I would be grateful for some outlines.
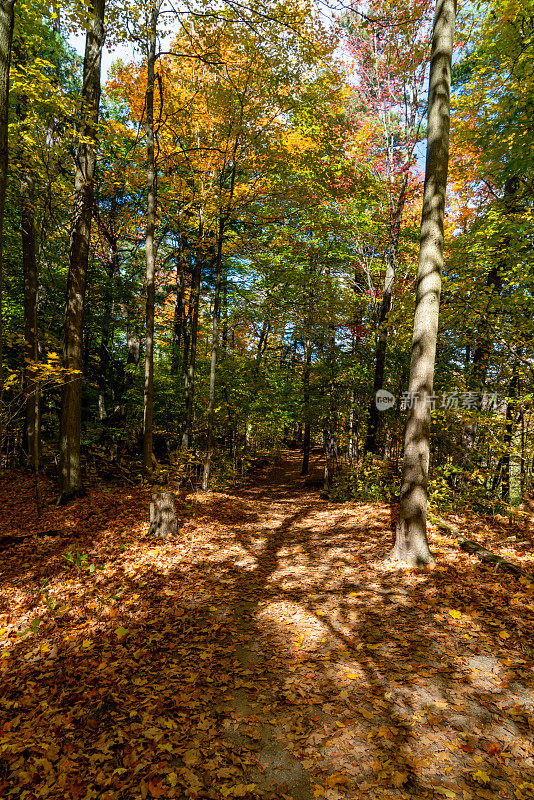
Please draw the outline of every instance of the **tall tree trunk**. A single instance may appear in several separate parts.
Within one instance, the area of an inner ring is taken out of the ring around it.
[[[190,343],[192,327],[192,314],[191,299],[192,287],[190,291],[188,312],[186,316],[184,308],[183,339],[181,369],[182,381],[185,388],[187,391],[189,361],[190,353]]]
[[[25,355],[24,378],[25,412],[24,448],[28,466],[34,469],[37,479],[39,468],[40,429],[39,396],[37,374],[38,348],[37,306],[38,302],[38,279],[37,244],[35,225],[35,186],[32,167],[22,135],[19,144],[19,154],[21,170],[20,200],[21,222],[21,236],[23,263],[24,289],[24,325]],[[28,97],[22,94],[17,105],[17,116],[22,129],[27,116],[28,106]],[[25,65],[25,53],[20,40],[13,48],[18,65]],[[38,513],[40,504],[37,492]]]
[[[357,465],[358,459],[358,416],[356,410],[356,402],[357,398],[356,393],[356,389],[352,386],[350,394],[350,402],[348,430],[348,458],[351,468]]]
[[[526,475],[526,436],[525,413],[524,406],[521,410],[521,441],[520,464],[520,495],[522,500],[524,500]]]
[[[100,80],[102,50],[105,36],[104,23],[105,0],[94,0],[91,8],[92,20],[87,32],[81,98],[83,103],[79,142],[77,147],[73,218],[70,240],[69,267],[64,332],[64,365],[67,372],[62,393],[60,424],[60,501],[64,502],[73,497],[83,493],[80,457],[82,396],[82,363],[83,317],[94,191],[94,177],[96,162],[96,127],[98,119],[101,85]]]
[[[15,0],[0,0],[0,473],[2,468],[2,449],[4,436],[2,415],[3,383],[3,311],[2,304],[3,288],[2,284],[3,266],[3,230],[8,161],[8,125],[9,103],[9,77],[14,21],[14,10]]]
[[[379,414],[375,399],[377,391],[383,388],[388,335],[389,315],[391,309],[401,223],[406,200],[407,184],[407,177],[405,177],[402,185],[390,231],[390,238],[386,260],[386,269],[383,293],[378,323],[378,334],[375,355],[375,367],[372,396],[369,411],[369,417],[364,451],[375,454],[378,450],[377,436],[379,425]]]
[[[324,430],[325,450],[324,491],[329,492],[332,487],[332,482],[336,472],[338,451],[337,442],[338,393],[336,374],[336,353],[334,312],[332,295],[330,295],[329,326],[328,363],[330,367],[330,381],[328,391],[329,403],[328,416]]]
[[[219,332],[220,301],[222,270],[222,249],[224,230],[224,220],[220,218],[217,243],[216,264],[216,278],[213,314],[209,390],[209,397],[207,421],[207,440],[202,483],[202,488],[205,492],[208,488],[211,463],[213,452],[213,433],[215,413],[215,400],[216,368]]]
[[[152,475],[153,403],[154,355],[155,280],[155,235],[156,213],[156,171],[154,137],[154,95],[157,34],[157,23],[159,12],[159,3],[155,3],[151,8],[147,60],[146,125],[147,181],[146,265],[146,315],[145,338],[145,365],[143,439],[143,469],[145,476],[150,479]]]
[[[184,430],[182,438],[182,448],[188,450],[192,445],[193,422],[194,412],[194,391],[199,315],[200,291],[201,285],[204,227],[202,210],[200,216],[198,234],[198,242],[195,257],[195,266],[192,278],[192,285],[190,301],[191,317],[190,351],[185,378],[185,411]]]
[[[228,337],[228,271],[226,266],[224,267],[223,284],[223,301],[222,299],[223,319],[221,343],[223,353],[226,353]]]
[[[353,382],[350,393],[350,400],[348,432],[348,458],[350,467],[353,468],[357,465],[359,452],[358,431],[359,416],[356,406],[357,396],[356,387]],[[354,294],[354,302],[352,340],[351,346],[352,364],[356,363],[357,346],[361,340],[360,336],[362,332],[361,327],[362,319],[358,301],[358,281],[360,274],[360,267],[355,267],[353,288]],[[354,382],[354,375],[351,380]],[[372,401],[374,404],[374,397]]]
[[[310,383],[311,353],[312,351],[310,335],[308,331],[305,342],[305,354],[304,359],[303,382],[304,418],[303,457],[301,471],[301,475],[307,475],[309,471],[309,465],[311,438],[310,401]]]
[[[39,465],[39,441],[40,437],[38,381],[36,375],[36,366],[38,359],[37,303],[38,299],[38,270],[36,254],[36,241],[34,217],[35,209],[35,190],[33,178],[30,169],[24,169],[21,185],[21,228],[24,280],[24,320],[25,342],[25,371],[24,376],[26,404],[26,429],[27,457],[28,464],[38,473]]]
[[[437,0],[434,19],[429,92],[426,167],[424,190],[416,300],[409,387],[410,396],[418,399],[408,410],[406,427],[399,517],[392,557],[413,565],[426,564],[434,560],[429,549],[426,531],[428,471],[429,467],[431,410],[426,398],[432,396],[443,260],[444,216],[449,154],[450,98],[451,65],[456,9],[456,0]]]
[[[184,306],[185,284],[185,273],[182,252],[182,237],[180,234],[180,240],[176,276],[176,295],[173,322],[171,357],[171,375],[178,375],[180,370],[180,350],[184,326]]]
[[[262,322],[262,326],[256,350],[256,355],[254,369],[255,374],[258,375],[259,373],[261,362],[263,356],[267,345],[267,339],[270,326],[269,320],[266,316]]]
[[[104,295],[103,319],[100,344],[99,363],[99,377],[98,382],[99,386],[98,413],[99,419],[103,420],[107,415],[105,403],[105,395],[108,382],[108,372],[111,359],[110,346],[112,339],[112,322],[114,299],[114,283],[119,271],[119,254],[116,237],[109,237],[108,242],[110,246],[110,255],[106,271],[107,280]]]
[[[506,410],[506,415],[504,441],[504,453],[501,462],[501,497],[502,501],[508,504],[510,503],[510,478],[511,456],[513,445],[513,435],[515,419],[515,413],[517,402],[517,396],[519,384],[519,376],[517,372],[517,365],[515,365],[513,375],[509,386],[508,399]]]

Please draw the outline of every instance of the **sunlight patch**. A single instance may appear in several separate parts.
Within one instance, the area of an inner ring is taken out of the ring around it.
[[[271,603],[259,611],[257,617],[259,622],[266,624],[277,629],[283,637],[291,643],[293,650],[302,653],[312,653],[322,648],[325,642],[325,638],[329,632],[327,626],[314,615],[295,603],[289,602]]]

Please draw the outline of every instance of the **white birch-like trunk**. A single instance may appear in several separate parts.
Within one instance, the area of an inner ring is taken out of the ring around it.
[[[427,399],[432,395],[443,261],[444,219],[449,152],[451,66],[456,8],[456,0],[437,0],[434,19],[430,77],[426,164],[415,313],[409,386],[409,392],[414,401],[408,411],[406,427],[399,517],[394,548],[390,557],[414,565],[424,565],[433,561],[426,534],[428,471],[429,467],[431,407]]]

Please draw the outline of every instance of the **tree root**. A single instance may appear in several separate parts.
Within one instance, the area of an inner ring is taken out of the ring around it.
[[[519,577],[525,573],[520,567],[492,552],[477,542],[461,535],[459,531],[439,518],[433,517],[429,515],[428,519],[431,523],[436,525],[442,533],[456,540],[460,549],[470,554],[476,555],[482,563],[492,565],[498,570],[512,574]]]

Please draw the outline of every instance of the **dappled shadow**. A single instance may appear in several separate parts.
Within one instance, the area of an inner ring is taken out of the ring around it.
[[[511,617],[521,583],[494,573],[435,537],[440,567],[429,573],[406,573],[381,563],[391,544],[390,509],[384,505],[328,504],[297,480],[292,501],[289,490],[295,465],[289,460],[271,487],[261,486],[262,501],[238,495],[233,516],[230,496],[201,494],[189,499],[181,538],[176,543],[146,543],[128,521],[113,547],[102,518],[102,550],[93,549],[99,568],[93,574],[64,571],[51,581],[50,595],[62,603],[53,611],[42,602],[33,612],[40,620],[38,633],[10,639],[9,656],[2,662],[0,788],[33,797],[46,785],[48,797],[196,797],[201,798],[246,797],[343,798],[475,796],[510,797],[534,778],[530,737],[532,676],[522,644],[531,631],[528,614]]]

